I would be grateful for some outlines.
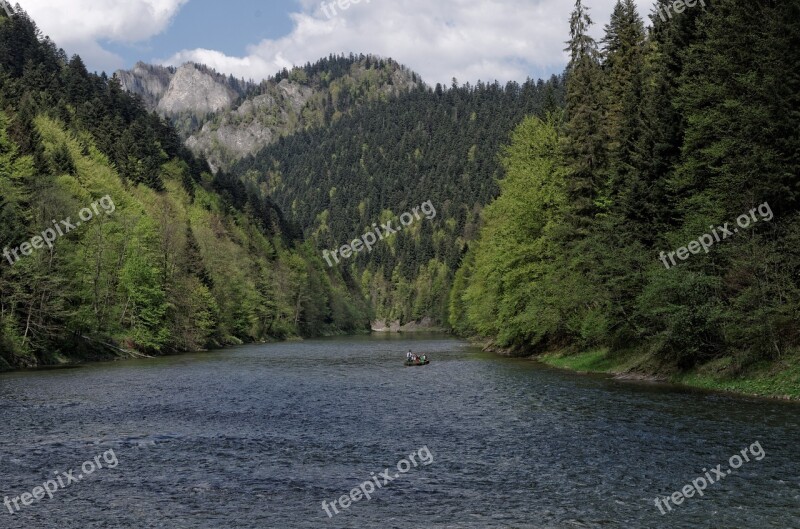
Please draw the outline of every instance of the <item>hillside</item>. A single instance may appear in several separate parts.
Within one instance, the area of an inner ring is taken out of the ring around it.
[[[288,220],[313,241],[318,251],[337,248],[359,234],[372,223],[402,214],[407,208],[431,199],[439,211],[437,217],[374,249],[369,257],[361,255],[344,269],[330,271],[361,286],[361,293],[370,300],[379,320],[404,324],[426,318],[445,325],[448,318],[448,291],[466,245],[477,233],[481,208],[498,194],[497,180],[503,173],[496,154],[515,125],[527,114],[541,115],[563,105],[563,79],[554,77],[547,82],[465,85],[425,87],[416,75],[391,60],[351,56],[331,56],[292,71],[284,71],[258,85],[220,75],[201,65],[188,64],[176,69],[139,64],[130,72],[116,72],[125,88],[141,97],[151,108],[177,124],[189,149],[207,158],[218,179],[239,179],[287,212]]]
[[[664,21],[654,16],[652,31],[647,31],[632,1],[618,3],[600,46],[589,37],[589,20],[580,1],[573,13],[565,111],[542,119],[529,117],[516,129],[502,159],[507,172],[498,199],[484,210],[482,232],[466,254],[452,290],[450,323],[460,332],[491,337],[496,345],[525,354],[544,352],[583,352],[586,356],[557,363],[609,370],[673,376],[680,382],[689,371],[701,385],[742,388],[769,394],[797,394],[800,298],[800,257],[796,248],[800,229],[800,184],[798,178],[800,143],[800,69],[793,48],[800,30],[796,3],[724,1]],[[754,372],[754,383],[737,381],[736,376]],[[766,28],[763,34],[751,31],[755,26]]]
[[[365,329],[371,314],[343,282],[330,280],[321,258],[297,237],[276,206],[236,180],[210,174],[204,164],[181,144],[177,131],[123,91],[118,80],[88,73],[79,57],[66,58],[49,39],[41,39],[34,23],[22,12],[9,18],[0,12],[0,231],[4,257],[0,265],[0,368],[53,364],[75,359],[162,353],[292,336],[356,332]]]
[[[421,87],[388,101],[369,104],[327,126],[288,136],[252,157],[245,158],[234,166],[231,172],[247,182],[260,186],[315,243],[319,251],[336,249],[367,231],[372,224],[394,220],[396,226],[401,215],[430,200],[436,216],[417,223],[333,269],[353,276],[371,302],[379,319],[402,324],[428,317],[440,324],[447,324],[448,295],[452,279],[470,240],[478,233],[481,208],[498,194],[497,179],[503,177],[497,154],[514,127],[528,114],[542,115],[563,105],[563,79],[554,76],[551,80],[501,86],[497,83],[433,88]]]
[[[258,83],[226,77],[205,66],[189,63],[178,68],[155,66],[139,63],[131,70],[115,72],[124,90],[141,97],[147,108],[169,119],[178,129],[187,146],[197,155],[207,158],[212,170],[225,169],[243,156],[253,154],[284,136],[300,131],[331,124],[361,105],[376,101],[385,101],[421,84],[417,76],[393,61],[364,56],[332,56],[291,71],[285,70],[273,77]]]

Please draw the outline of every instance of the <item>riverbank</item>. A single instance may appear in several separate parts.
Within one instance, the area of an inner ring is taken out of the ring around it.
[[[155,358],[202,352],[210,350],[218,350],[241,345],[246,345],[301,341],[305,339],[315,337],[304,337],[292,335],[282,338],[273,337],[255,342],[251,341],[246,341],[230,336],[223,342],[212,342],[207,348],[198,350],[175,350],[156,352],[144,352],[128,347],[128,348],[84,336],[72,336],[62,344],[58,350],[50,351],[32,352],[23,357],[5,358],[0,353],[0,373],[28,370],[66,368],[101,362],[147,358]],[[324,334],[319,337],[348,336],[343,333]],[[360,334],[369,334],[365,332]]]
[[[636,379],[658,381],[717,391],[788,400],[800,400],[800,354],[795,353],[771,362],[762,362],[743,369],[738,368],[734,358],[726,357],[703,364],[688,372],[680,372],[659,366],[649,354],[634,352],[610,355],[607,349],[598,349],[574,354],[570,354],[563,351],[546,353],[535,357],[536,360],[548,365],[581,373],[600,373],[609,374],[621,379]]]
[[[14,354],[7,350],[0,350],[0,373],[31,369],[69,367],[90,363],[124,359],[147,357],[144,353],[116,345],[109,342],[75,334],[70,334],[56,347],[42,351],[30,351],[23,354]]]
[[[434,332],[449,333],[449,330],[436,324],[432,318],[427,316],[421,319],[411,321],[401,325],[401,320],[388,321],[384,319],[379,319],[371,322],[371,328],[372,332],[381,333],[415,333],[413,332],[427,333]]]
[[[317,336],[306,336],[290,335],[283,337],[271,337],[256,341],[246,341],[230,335],[225,340],[210,342],[206,348],[198,350],[173,350],[157,352],[145,352],[113,343],[111,339],[101,340],[85,336],[73,335],[66,339],[58,350],[30,353],[24,357],[4,358],[0,349],[0,373],[26,370],[64,368],[79,366],[100,362],[147,358],[155,358],[202,352],[210,350],[219,350],[242,345],[248,345],[303,341],[309,339],[369,335],[370,331],[365,329],[361,332],[352,333],[338,332],[327,332]],[[417,329],[421,333],[426,329]]]

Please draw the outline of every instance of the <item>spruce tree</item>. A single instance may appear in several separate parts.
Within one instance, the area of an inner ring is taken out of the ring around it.
[[[606,192],[624,219],[640,221],[642,203],[637,192],[641,186],[639,179],[639,162],[636,151],[636,142],[641,134],[641,113],[642,81],[644,57],[645,29],[633,0],[618,0],[609,23],[605,28],[603,64],[606,114],[605,125],[608,136],[609,179]]]
[[[581,0],[577,0],[570,21],[570,38],[567,49],[571,56],[566,71],[566,134],[564,144],[564,153],[568,161],[567,189],[574,216],[575,227],[579,232],[585,229],[597,210],[598,191],[601,187],[602,173],[605,167],[605,134],[603,126],[603,101],[598,87],[602,80],[599,51],[596,42],[589,34],[592,21]]]

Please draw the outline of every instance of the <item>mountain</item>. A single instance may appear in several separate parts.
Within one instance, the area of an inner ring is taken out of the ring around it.
[[[218,180],[241,181],[286,214],[287,232],[296,226],[321,252],[338,248],[373,224],[430,200],[439,216],[409,230],[331,273],[342,281],[360,286],[360,294],[369,300],[377,318],[392,327],[426,319],[445,326],[448,320],[448,294],[461,257],[479,229],[481,209],[497,195],[503,171],[496,154],[515,127],[528,114],[543,116],[563,106],[564,79],[556,76],[546,82],[500,83],[427,87],[415,74],[390,59],[352,55],[330,57],[277,75],[256,85],[221,75],[201,65],[187,64],[177,69],[139,64],[130,72],[116,72],[123,86],[180,128],[186,146],[196,154],[206,157]]]
[[[178,68],[147,65],[139,62],[132,70],[121,70],[115,74],[125,90],[140,97],[148,109],[168,118],[179,130],[188,147],[196,154],[205,157],[214,171],[227,168],[243,156],[254,154],[283,136],[332,123],[361,105],[376,101],[386,101],[421,84],[417,76],[395,62],[364,55],[332,56],[306,66],[280,72],[276,76],[258,83],[226,77],[202,65],[188,63]]]
[[[440,215],[396,237],[396,241],[374,249],[369,257],[359,256],[343,270],[330,271],[342,281],[360,285],[360,293],[369,300],[378,319],[396,326],[428,318],[439,325],[446,324],[449,288],[464,251],[477,232],[482,207],[497,196],[502,169],[496,155],[514,127],[528,114],[543,115],[563,105],[563,78],[555,77],[548,81],[468,86],[426,87],[415,74],[391,60],[351,55],[331,56],[255,84],[218,74],[203,65],[189,64],[174,68],[137,64],[133,70],[116,72],[123,87],[178,127],[186,146],[195,154],[206,157],[218,181],[241,181],[287,214],[285,232],[297,226],[321,251],[340,247],[371,224],[429,200]]]
[[[501,85],[497,83],[432,88],[421,86],[389,100],[367,103],[328,125],[281,137],[277,142],[231,166],[231,173],[269,196],[321,251],[333,251],[390,220],[399,228],[402,215],[425,203],[436,212],[408,225],[371,248],[331,267],[334,273],[353,278],[370,301],[378,319],[396,326],[428,318],[441,325],[448,323],[448,299],[453,277],[470,242],[474,239],[480,226],[482,208],[497,196],[504,171],[497,154],[509,140],[511,132],[528,114],[543,117],[563,107],[564,79],[556,75],[549,80]]]
[[[9,17],[0,11],[0,267],[0,369],[61,363],[70,360],[155,354],[290,337],[365,331],[372,315],[354,286],[330,275],[311,245],[303,241],[270,198],[223,172],[215,175],[183,145],[176,129],[122,89],[120,79],[88,73],[80,57],[67,58],[49,39],[42,39],[33,21],[22,11]],[[169,108],[182,108],[170,100],[170,88],[180,89],[194,73],[154,69],[138,88]],[[213,107],[223,100],[217,83],[191,103]]]
[[[131,71],[122,70],[115,72],[123,89],[142,98],[143,102],[148,110],[155,111],[163,115],[177,115],[184,112],[191,112],[201,115],[216,112],[230,107],[236,100],[245,95],[245,90],[252,85],[226,77],[200,65],[188,63],[179,68],[148,65],[139,61]]]

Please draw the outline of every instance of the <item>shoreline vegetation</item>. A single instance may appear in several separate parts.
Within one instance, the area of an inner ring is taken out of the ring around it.
[[[223,351],[235,347],[245,345],[294,342],[309,339],[337,336],[358,336],[366,333],[330,333],[325,335],[306,337],[293,335],[282,338],[271,337],[263,340],[246,341],[238,340],[222,344],[213,344],[206,348],[160,352],[156,354],[147,354],[133,349],[121,347],[94,339],[86,337],[80,337],[95,345],[90,348],[84,347],[76,348],[74,354],[53,353],[45,357],[41,363],[26,365],[11,365],[0,355],[0,374],[5,373],[72,368],[95,363],[139,359],[152,359],[213,351]]]
[[[491,342],[472,337],[469,342],[499,356],[525,358],[546,366],[571,372],[577,375],[597,374],[608,375],[617,380],[642,381],[673,385],[739,396],[754,397],[795,402],[800,402],[800,353],[788,354],[778,360],[760,363],[744,368],[737,366],[734,358],[728,357],[713,360],[688,371],[677,371],[672,366],[660,365],[646,352],[629,351],[611,354],[607,348],[591,349],[579,352],[563,349],[535,354],[521,353],[517,350],[495,346]],[[0,374],[4,373],[71,368],[99,362],[136,359],[147,359],[205,352],[209,349],[176,352],[154,356],[92,340],[98,347],[89,352],[85,350],[73,357],[54,353],[49,359],[52,363],[27,367],[10,365],[0,357]],[[289,337],[282,339],[222,345],[215,349],[221,351],[238,345],[288,342],[306,339],[302,337]],[[423,328],[405,331],[393,331],[398,334],[421,332]],[[370,334],[379,335],[392,331],[373,330]],[[353,333],[340,336],[355,336]],[[424,330],[435,331],[430,328]]]
[[[602,39],[594,41],[588,1],[576,0],[570,23],[564,109],[524,119],[501,152],[504,170],[498,197],[481,210],[481,227],[475,240],[469,241],[451,288],[449,323],[457,334],[491,340],[490,350],[505,348],[518,357],[535,355],[545,363],[582,372],[606,373],[625,378],[653,378],[694,387],[745,394],[796,399],[800,397],[800,335],[797,324],[800,307],[800,254],[795,249],[800,238],[800,202],[796,153],[800,151],[797,117],[784,111],[788,102],[797,102],[798,70],[781,34],[798,35],[797,17],[791,17],[785,3],[721,1],[689,10],[666,21],[652,16],[647,27],[632,0],[617,2]],[[750,30],[754,27],[776,28],[769,45]]]
[[[569,371],[578,375],[607,375],[617,380],[638,381],[672,385],[738,396],[800,402],[800,351],[794,350],[783,355],[779,358],[742,365],[732,356],[717,358],[682,371],[673,365],[661,363],[649,353],[634,349],[612,352],[607,346],[578,350],[568,347],[536,352],[513,347],[499,346],[491,339],[472,336],[468,338],[469,342],[487,352],[506,357],[528,359],[549,367]]]
[[[424,317],[417,321],[412,320],[401,326],[399,321],[389,322],[378,320],[371,322],[372,327],[371,331],[338,333],[334,332],[316,336],[306,336],[292,335],[281,338],[277,337],[269,337],[263,340],[243,341],[230,337],[228,342],[211,344],[205,348],[190,350],[167,351],[156,354],[149,354],[87,336],[74,336],[75,341],[82,341],[82,345],[74,347],[73,354],[53,353],[42,358],[35,364],[23,365],[11,365],[0,355],[0,373],[18,372],[76,367],[91,363],[135,359],[147,359],[228,349],[232,347],[243,345],[290,342],[337,336],[358,336],[370,334],[378,335],[385,334],[418,334],[422,333],[453,334],[446,327],[436,325],[430,317]]]
[[[118,77],[89,72],[78,55],[68,58],[50,39],[43,39],[33,20],[21,10],[10,17],[0,11],[0,251],[0,370],[143,355],[153,356],[299,336],[308,337],[365,332],[373,313],[356,282],[329,273],[313,246],[270,199],[242,179],[223,171],[212,172],[206,158],[187,149],[172,123],[145,108],[141,99],[125,92]]]
[[[757,397],[800,402],[800,355],[796,352],[778,360],[758,363],[744,368],[737,366],[734,357],[724,357],[700,365],[688,371],[678,371],[668,366],[660,366],[646,353],[631,351],[611,355],[607,349],[601,348],[575,353],[563,350],[548,352],[528,357],[545,365],[579,374],[607,374],[618,380],[635,380],[669,384],[742,396]]]

